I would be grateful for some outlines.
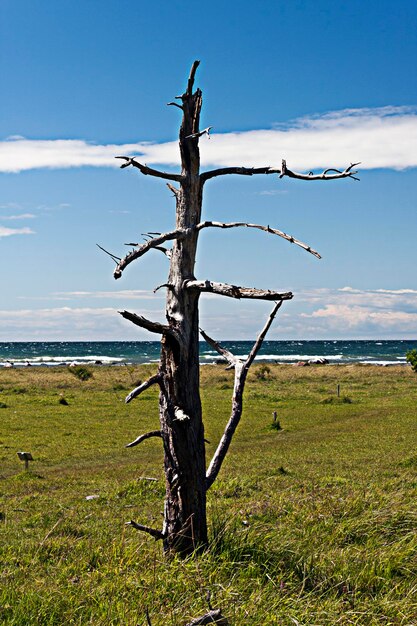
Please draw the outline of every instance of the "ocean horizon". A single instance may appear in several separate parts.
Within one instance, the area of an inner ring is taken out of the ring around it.
[[[154,363],[159,361],[160,341],[33,341],[31,342],[0,342],[0,367],[47,366],[64,366],[72,364],[87,364],[120,365]],[[255,360],[272,363],[294,363],[300,361],[312,361],[325,358],[330,364],[340,364],[355,363],[381,365],[406,364],[406,351],[417,348],[417,340],[402,339],[398,340],[382,340],[265,340]],[[221,342],[223,346],[239,357],[246,357],[253,345],[253,341],[229,340]],[[204,342],[200,342],[200,364],[216,363],[222,360],[219,354]]]

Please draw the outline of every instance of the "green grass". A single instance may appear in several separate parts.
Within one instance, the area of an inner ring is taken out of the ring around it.
[[[417,625],[416,454],[417,376],[407,367],[323,366],[304,368],[271,365],[267,375],[255,366],[249,376],[242,420],[219,478],[209,492],[208,505],[211,545],[201,556],[168,561],[162,556],[160,543],[124,525],[130,519],[161,528],[164,490],[161,441],[152,439],[131,450],[123,446],[143,432],[158,427],[157,391],[155,387],[127,406],[123,401],[127,391],[155,371],[151,366],[118,368],[96,367],[90,379],[81,381],[64,368],[0,370],[0,497],[0,624],[17,625],[146,625],[145,611],[148,607],[153,626],[181,626],[207,610],[206,593],[211,592],[213,607],[221,607],[233,626],[409,625]],[[204,366],[201,376],[208,459],[214,450],[229,413],[233,374],[218,366]],[[15,453],[20,450],[31,452],[34,458],[27,473]],[[271,429],[272,412],[276,411],[282,430]]]

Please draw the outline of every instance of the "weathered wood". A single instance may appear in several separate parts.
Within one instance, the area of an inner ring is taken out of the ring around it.
[[[134,248],[122,259],[106,251],[116,263],[114,277],[119,279],[127,265],[152,249],[160,250],[169,258],[170,266],[166,287],[166,324],[152,321],[133,313],[121,311],[121,315],[140,327],[161,335],[161,354],[158,373],[132,391],[125,401],[135,398],[152,384],[158,383],[160,388],[159,399],[160,429],[143,434],[127,446],[132,447],[152,436],[162,437],[164,452],[165,488],[164,522],[162,532],[131,521],[130,526],[163,540],[165,552],[185,556],[207,544],[206,493],[218,475],[241,417],[243,408],[243,392],[248,372],[283,301],[292,299],[292,293],[243,287],[210,281],[197,280],[194,274],[198,238],[201,231],[207,227],[224,228],[247,227],[261,230],[281,237],[320,258],[319,254],[309,246],[280,230],[257,224],[238,222],[229,223],[201,221],[203,190],[206,182],[215,177],[233,174],[248,176],[273,174],[303,180],[328,180],[338,178],[355,178],[354,163],[344,170],[328,169],[320,174],[303,174],[291,171],[283,160],[280,168],[270,167],[226,167],[200,173],[199,139],[202,135],[209,134],[211,127],[201,130],[199,125],[202,100],[201,89],[194,90],[194,83],[199,61],[194,61],[184,93],[168,104],[182,110],[182,121],[179,133],[179,145],[181,161],[181,173],[173,174],[150,168],[138,162],[135,157],[126,156],[116,157],[123,160],[122,169],[132,165],[143,174],[169,180],[167,184],[174,197],[176,206],[175,228],[167,233],[147,233],[143,236],[150,239],[142,244],[128,244]],[[202,331],[202,335],[235,371],[231,415],[206,472],[204,429],[199,387],[199,297],[202,292],[210,292],[237,298],[254,298],[277,302],[246,360],[239,359]],[[209,606],[210,612],[191,622],[188,626],[213,623],[228,624],[226,618]],[[167,249],[162,244],[172,240],[172,249]]]
[[[157,437],[161,438],[162,434],[160,430],[154,430],[143,434],[136,438],[136,439],[125,446],[127,448],[135,447],[144,441],[150,438]]]
[[[197,229],[200,230],[210,227],[216,228],[227,229],[239,227],[258,229],[271,234],[277,235],[309,252],[320,259],[322,256],[308,245],[298,240],[294,237],[277,229],[262,225],[243,222],[238,222],[226,223],[214,221],[205,221],[197,225]]]
[[[142,316],[126,311],[119,311],[119,314],[126,319],[127,319],[136,325],[149,331],[155,333],[163,335],[167,334],[170,335],[179,341],[179,337],[174,328],[168,325],[161,324],[161,323],[150,320]]]
[[[181,343],[173,341],[167,333],[162,337],[160,369],[163,379],[163,386],[160,396],[160,418],[165,457],[166,497],[164,516],[164,547],[166,551],[188,554],[207,543],[204,431],[199,390],[198,305],[200,292],[184,289],[183,285],[186,280],[193,278],[198,238],[198,232],[194,229],[201,219],[202,189],[199,176],[200,162],[198,143],[199,137],[188,137],[199,132],[199,120],[202,101],[201,90],[192,91],[198,62],[194,62],[185,92],[182,96],[183,117],[179,135],[179,142],[181,158],[181,173],[180,186],[175,194],[176,208],[176,231],[187,232],[186,237],[175,237],[171,252],[170,267],[166,300],[166,317],[169,325],[181,338]]]
[[[123,259],[119,259],[113,274],[114,278],[117,279],[121,277],[124,270],[130,263],[139,258],[152,249],[161,249],[160,245],[166,241],[183,238],[187,236],[189,229],[177,229],[154,237],[134,250],[128,253]],[[129,245],[138,246],[138,244],[126,244]],[[113,259],[117,258],[111,255]]]
[[[150,175],[156,177],[179,182],[182,178],[182,176],[178,174],[169,173],[160,171],[149,167],[136,161],[135,157],[121,156],[117,156],[114,158],[126,160],[120,167],[123,169],[129,166],[133,166],[139,169],[143,175]]]
[[[306,174],[294,172],[287,168],[286,161],[282,160],[281,169],[277,168],[269,167],[250,168],[244,167],[226,167],[204,172],[201,176],[202,183],[204,183],[212,178],[220,176],[233,174],[250,176],[262,174],[278,174],[280,179],[286,176],[296,179],[305,181],[322,180],[331,180],[343,178],[351,178],[355,180],[360,180],[354,175],[358,172],[352,169],[361,163],[353,163],[342,171],[335,168],[328,168],[318,175],[311,172]],[[332,174],[329,172],[335,172]]]
[[[206,486],[208,490],[215,480],[220,470],[229,449],[233,436],[240,421],[243,409],[243,395],[246,379],[249,369],[261,347],[264,339],[278,311],[282,304],[282,301],[276,303],[248,356],[244,361],[238,359],[232,355],[228,359],[234,366],[235,372],[231,414],[217,448],[208,467],[206,478]],[[219,343],[209,337],[206,333],[202,333],[206,341],[223,356],[227,358],[225,349],[221,347]]]
[[[234,298],[239,299],[258,299],[274,301],[279,300],[291,300],[294,295],[290,292],[283,293],[269,290],[264,290],[253,288],[242,287],[228,284],[215,282],[207,280],[186,280],[183,285],[185,289],[193,290],[197,290],[201,292],[207,292]]]
[[[281,172],[279,177],[281,178],[285,176],[305,181],[322,180],[331,180],[345,178],[351,178],[356,181],[361,180],[354,175],[358,172],[352,169],[361,163],[353,163],[342,171],[335,168],[329,168],[318,174],[314,174],[312,171],[307,174],[294,172],[288,169],[285,160],[282,160]],[[333,171],[333,174],[329,173]]]
[[[203,184],[208,180],[215,177],[232,174],[250,176],[262,174],[264,175],[273,174],[281,174],[281,170],[276,168],[272,168],[268,166],[264,167],[257,168],[237,167],[231,166],[233,167],[226,167],[208,171],[201,174],[201,180]]]
[[[146,381],[142,383],[134,389],[126,396],[125,401],[126,404],[131,402],[135,398],[148,388],[153,385],[161,382],[161,375],[158,373],[150,378]]]
[[[164,537],[164,533],[158,530],[138,523],[132,520],[128,521],[130,522],[126,522],[126,525],[131,526],[137,530],[143,532],[144,532],[150,535],[156,540],[163,540],[165,536]]]
[[[216,609],[214,610],[210,610],[209,612],[202,616],[194,619],[185,626],[202,626],[212,624],[216,624],[219,626],[228,626],[229,622],[226,617],[223,616],[220,609]]]

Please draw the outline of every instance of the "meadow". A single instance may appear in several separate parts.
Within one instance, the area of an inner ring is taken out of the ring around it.
[[[155,371],[152,366],[93,367],[91,379],[80,380],[67,368],[0,369],[0,623],[15,626],[107,625],[141,626],[147,624],[146,609],[153,626],[182,626],[207,611],[207,592],[214,608],[220,608],[232,626],[417,625],[417,591],[416,476],[417,376],[409,367],[329,366],[254,365],[248,378],[243,416],[222,471],[207,497],[211,543],[204,553],[181,560],[164,558],[161,544],[125,524],[130,520],[160,528],[164,493],[161,441],[153,438],[130,450],[124,447],[138,435],[158,427],[157,391],[154,387],[127,406],[123,400],[128,391]],[[215,448],[229,414],[233,374],[220,365],[202,367],[201,374],[208,461]],[[31,452],[34,459],[27,472],[16,453],[20,450]],[[271,417],[276,410],[279,428]]]

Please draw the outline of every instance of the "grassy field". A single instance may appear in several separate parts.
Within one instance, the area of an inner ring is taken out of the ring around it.
[[[407,367],[339,366],[296,367],[272,366],[264,372],[259,365],[254,367],[248,379],[243,418],[218,481],[209,492],[210,548],[198,557],[168,561],[161,555],[161,544],[125,525],[129,519],[161,528],[164,490],[161,441],[152,439],[131,450],[123,447],[141,433],[158,427],[156,387],[127,406],[123,401],[126,392],[154,371],[151,367],[94,367],[92,379],[81,381],[65,368],[0,369],[0,623],[14,625],[146,625],[145,608],[149,609],[152,626],[182,626],[207,610],[206,593],[210,590],[214,608],[220,607],[232,626],[417,625],[417,571],[416,506],[417,376]],[[209,454],[213,452],[229,413],[233,374],[218,366],[202,367],[202,394]],[[26,473],[16,451],[30,451],[35,459]],[[272,411],[276,410],[282,430],[272,428]]]

